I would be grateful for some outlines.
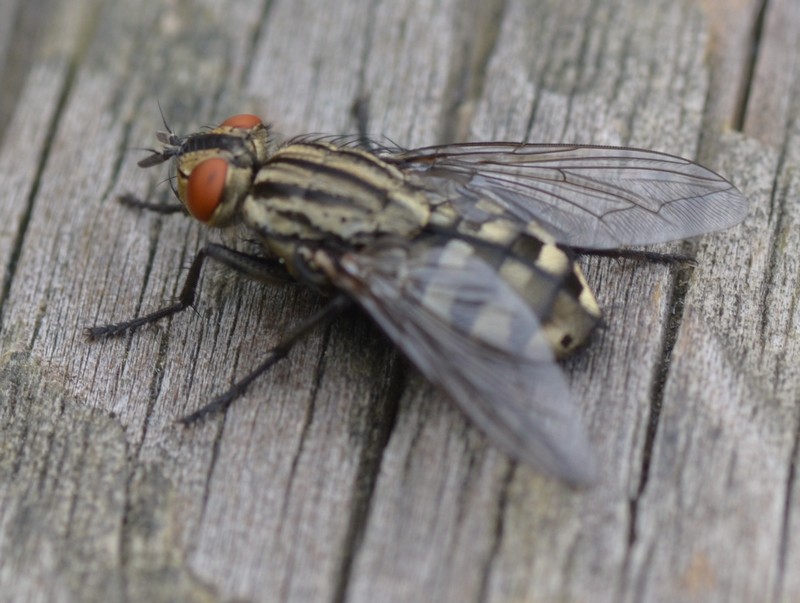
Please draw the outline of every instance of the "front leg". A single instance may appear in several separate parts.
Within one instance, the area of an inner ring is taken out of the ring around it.
[[[164,204],[160,203],[154,203],[143,201],[131,194],[118,195],[117,199],[121,204],[132,208],[143,209],[165,215],[177,213],[182,213],[186,214],[187,212],[183,204],[179,203]]]
[[[146,324],[154,322],[182,311],[194,304],[197,287],[202,267],[207,258],[213,259],[250,278],[274,284],[283,284],[294,281],[282,263],[275,260],[245,253],[217,244],[206,244],[197,254],[192,263],[178,301],[144,316],[122,322],[91,327],[87,329],[88,337],[93,340],[120,335]]]
[[[615,259],[631,259],[635,261],[646,261],[665,265],[684,264],[693,267],[697,265],[696,260],[692,257],[687,255],[655,252],[645,250],[631,249],[619,249],[603,250],[575,247],[560,247],[571,254],[582,256],[586,255],[590,256],[605,257]]]
[[[257,368],[240,380],[235,383],[226,391],[198,410],[179,419],[178,422],[184,425],[189,425],[197,422],[212,414],[226,410],[238,397],[242,396],[253,381],[266,372],[289,353],[293,345],[315,327],[327,323],[344,310],[352,305],[351,300],[340,293],[324,306],[287,335],[273,348],[267,352],[267,357]]]

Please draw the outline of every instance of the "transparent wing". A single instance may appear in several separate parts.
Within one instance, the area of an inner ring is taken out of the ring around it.
[[[438,246],[392,246],[366,254],[348,253],[341,258],[341,273],[334,277],[334,284],[352,295],[427,378],[447,392],[478,428],[485,432],[494,444],[514,458],[522,460],[578,486],[593,482],[595,473],[592,451],[562,373],[531,309],[466,242],[454,240]],[[557,287],[559,283],[544,281],[543,287]]]
[[[658,243],[697,235],[733,226],[745,217],[748,207],[747,199],[731,184],[716,173],[686,159],[653,151],[628,148],[566,145],[495,143],[466,143],[395,152],[380,152],[381,158],[416,176],[431,193],[449,202],[462,217],[475,217],[475,202],[488,203],[511,219],[525,223],[536,221],[560,242],[571,246],[599,249]]]

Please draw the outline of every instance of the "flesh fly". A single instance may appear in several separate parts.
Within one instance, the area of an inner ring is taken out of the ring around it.
[[[747,200],[721,176],[686,159],[652,151],[629,148],[519,143],[466,143],[413,149],[389,148],[355,138],[304,136],[279,143],[258,116],[237,114],[215,128],[180,137],[170,130],[157,134],[162,147],[138,163],[142,168],[173,161],[180,207],[202,223],[220,229],[243,223],[262,246],[264,254],[254,255],[209,243],[197,253],[178,302],[137,319],[88,329],[92,338],[114,336],[191,307],[204,261],[209,257],[248,277],[272,283],[300,282],[329,297],[329,303],[283,340],[255,371],[203,408],[181,420],[187,424],[226,407],[312,328],[353,304],[361,307],[429,380],[442,389],[489,439],[507,454],[575,485],[590,484],[597,476],[592,450],[557,360],[581,345],[600,319],[600,310],[575,260],[575,254],[671,241],[729,227],[744,219]],[[130,204],[166,212],[176,208],[127,199]]]

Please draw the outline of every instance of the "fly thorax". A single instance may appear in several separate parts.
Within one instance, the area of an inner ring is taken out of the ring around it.
[[[402,172],[372,155],[353,148],[342,148],[323,142],[291,144],[276,152],[257,173],[251,193],[242,204],[242,215],[246,223],[260,233],[262,237],[314,241],[333,239],[346,245],[362,245],[384,235],[412,237],[426,225],[430,216],[430,208],[423,193],[408,182]]]

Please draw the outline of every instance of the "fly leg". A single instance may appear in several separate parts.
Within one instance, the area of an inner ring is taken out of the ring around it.
[[[368,135],[369,111],[369,97],[368,93],[361,93],[355,100],[351,108],[351,116],[355,119],[357,129],[359,145],[364,149],[371,152],[375,152],[375,145]]]
[[[154,203],[143,201],[131,194],[124,194],[117,197],[117,200],[122,204],[128,207],[143,209],[164,215],[178,213],[187,213],[183,204],[177,203],[166,204],[160,203]]]
[[[233,401],[244,393],[250,384],[288,354],[294,344],[311,330],[321,324],[326,324],[342,311],[351,305],[351,300],[342,294],[331,300],[328,304],[304,321],[268,352],[267,358],[252,372],[237,382],[233,384],[231,388],[198,410],[177,420],[184,425],[189,425],[199,421],[211,414],[226,410]]]
[[[680,254],[668,254],[648,251],[644,250],[626,249],[601,250],[574,247],[568,248],[573,254],[606,257],[616,259],[632,259],[638,261],[647,261],[666,265],[681,264],[685,264],[691,266],[696,266],[696,260],[688,255]]]
[[[90,340],[116,336],[180,312],[193,305],[202,267],[207,258],[213,259],[252,279],[273,283],[286,283],[294,281],[283,265],[276,261],[253,255],[240,252],[218,244],[207,244],[196,255],[191,265],[178,301],[149,314],[123,322],[91,327],[86,330]]]

